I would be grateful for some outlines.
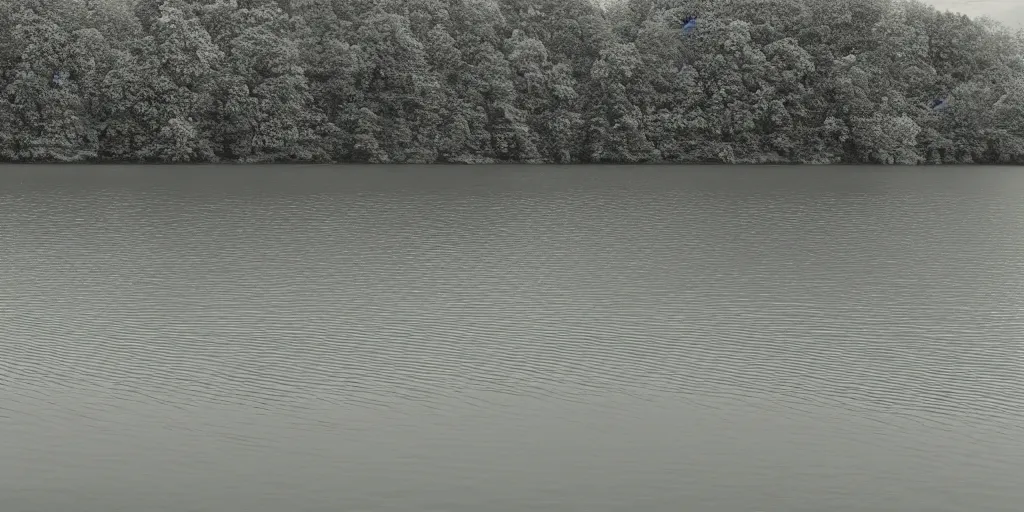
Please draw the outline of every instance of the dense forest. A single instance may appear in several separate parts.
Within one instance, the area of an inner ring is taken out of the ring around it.
[[[0,0],[0,161],[283,162],[537,162],[570,163],[638,162],[805,163],[1024,163],[1024,37],[995,22],[940,11],[915,0],[621,0],[602,3],[581,0]],[[686,16],[698,16],[694,30],[681,31]]]

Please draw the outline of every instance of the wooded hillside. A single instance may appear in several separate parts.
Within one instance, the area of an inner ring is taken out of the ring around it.
[[[581,162],[1024,163],[1024,37],[997,24],[941,12],[914,0],[630,0],[601,7],[583,0],[0,0],[0,159],[10,161],[274,162],[279,161],[400,162]],[[681,20],[696,14],[696,29],[684,35]]]

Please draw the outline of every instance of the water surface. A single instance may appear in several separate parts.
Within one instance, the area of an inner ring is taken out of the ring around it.
[[[1003,168],[455,167],[25,167],[0,167],[0,510],[7,512],[604,512],[634,511],[769,512],[1019,512],[1024,495],[1024,171]]]

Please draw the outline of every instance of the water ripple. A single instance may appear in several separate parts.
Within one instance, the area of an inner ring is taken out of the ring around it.
[[[848,175],[839,170],[746,177],[728,184],[712,174],[597,170],[591,180],[572,170],[479,175],[446,170],[394,179],[310,171],[315,179],[263,169],[270,187],[238,190],[183,169],[186,178],[95,172],[90,181],[37,167],[29,179],[0,181],[0,449],[0,495],[23,496],[7,511],[65,510],[62,491],[112,489],[108,481],[134,482],[125,496],[151,510],[275,510],[273,502],[304,510],[550,510],[555,508],[676,510],[683,501],[707,510],[876,511],[901,508],[959,511],[958,502],[993,511],[1013,511],[1024,499],[1016,480],[1024,466],[1024,204],[1018,199],[1024,183],[995,169],[961,191],[964,182],[937,175],[922,183],[911,175]],[[122,508],[113,489],[85,512]],[[43,479],[54,486],[50,494],[31,490]]]

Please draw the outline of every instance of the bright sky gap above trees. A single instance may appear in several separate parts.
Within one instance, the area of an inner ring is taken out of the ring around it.
[[[394,162],[530,162],[579,163],[627,162],[818,163],[1024,163],[1024,36],[1003,26],[937,10],[924,2],[905,0],[623,0],[602,7],[585,0],[0,0],[0,161],[278,162],[283,161]],[[696,14],[696,28],[683,35],[683,19]]]

